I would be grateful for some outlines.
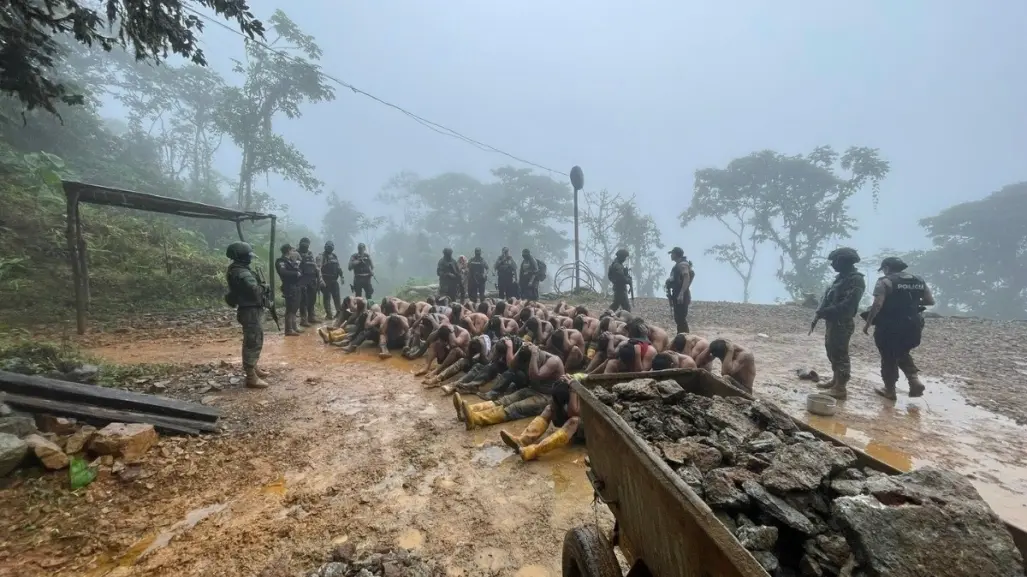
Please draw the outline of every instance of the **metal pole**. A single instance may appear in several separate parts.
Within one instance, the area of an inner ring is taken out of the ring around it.
[[[574,242],[575,264],[575,289],[580,289],[580,269],[579,246],[579,229],[578,190],[575,190],[574,197]]]

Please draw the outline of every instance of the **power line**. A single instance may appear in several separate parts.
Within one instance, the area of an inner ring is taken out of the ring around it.
[[[369,98],[378,103],[398,111],[425,127],[437,133],[454,138],[476,147],[483,151],[496,153],[505,156],[523,164],[529,165],[546,171],[568,177],[567,173],[525,159],[488,144],[469,137],[457,131],[422,117],[398,105],[387,101],[320,70],[316,70],[319,75],[359,95]],[[202,13],[188,6],[183,6],[184,9],[220,27],[281,57],[310,66],[310,62],[276,49],[259,40],[249,38],[240,31],[229,26],[220,20]]]

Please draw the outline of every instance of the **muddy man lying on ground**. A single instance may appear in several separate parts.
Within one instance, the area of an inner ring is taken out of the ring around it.
[[[716,339],[710,343],[709,349],[696,360],[697,364],[701,366],[712,361],[713,357],[721,360],[721,372],[723,377],[729,377],[748,392],[752,393],[756,373],[754,355],[743,347],[725,339]]]
[[[579,401],[571,386],[572,380],[570,376],[565,374],[558,379],[553,388],[549,403],[540,415],[534,418],[520,435],[513,435],[504,430],[499,433],[504,443],[516,451],[524,461],[534,460],[541,456],[568,445],[572,441],[584,441],[584,428],[580,427],[580,412]],[[556,428],[551,434],[543,438],[551,423]]]

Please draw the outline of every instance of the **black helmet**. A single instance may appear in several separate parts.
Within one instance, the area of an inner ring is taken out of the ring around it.
[[[881,271],[887,268],[892,271],[900,272],[909,267],[900,257],[888,257],[883,259],[878,270]]]
[[[324,246],[326,250],[334,249],[334,245],[335,246],[333,241],[327,241]]]
[[[827,259],[832,262],[838,261],[838,260],[850,262],[854,264],[860,262],[860,258],[856,250],[849,247],[841,247],[834,250],[828,255]]]
[[[475,256],[480,256],[482,249],[480,248],[474,248]]]
[[[305,244],[309,245],[311,241],[310,240],[309,238],[305,237],[304,237],[300,239],[299,244]]]
[[[245,242],[239,241],[229,245],[226,250],[226,257],[233,260],[239,260],[253,252],[251,245]]]
[[[453,251],[452,250],[451,248],[444,248],[443,252],[444,256],[452,256]]]
[[[358,251],[361,250],[366,250],[366,245],[363,243],[359,243],[358,246]]]
[[[530,256],[530,250],[526,248],[522,250],[522,256],[526,257],[529,256]]]
[[[618,249],[616,253],[616,257],[621,258],[627,258],[629,255],[629,251],[625,248],[620,248],[622,249]]]

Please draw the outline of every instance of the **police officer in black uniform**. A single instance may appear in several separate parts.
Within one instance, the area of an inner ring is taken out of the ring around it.
[[[275,262],[275,267],[278,275],[281,280],[281,288],[286,307],[284,336],[296,336],[300,334],[297,316],[300,305],[300,298],[299,281],[301,274],[298,259],[292,256],[293,247],[287,243],[281,246],[281,255]]]
[[[300,326],[309,326],[319,321],[315,316],[315,306],[319,287],[323,285],[314,254],[310,250],[310,239],[305,237],[300,240],[298,250],[300,257],[300,266],[301,276],[299,282],[301,296],[300,321]]]
[[[680,247],[674,247],[669,253],[675,263],[670,275],[665,284],[668,298],[672,304],[677,333],[690,333],[687,318],[691,297],[690,288],[694,275],[691,264]]]
[[[877,282],[873,291],[874,303],[865,315],[864,334],[868,333],[870,326],[874,326],[874,340],[881,357],[881,375],[885,387],[874,390],[881,396],[892,400],[896,399],[895,387],[900,369],[905,375],[909,385],[909,397],[922,397],[925,387],[918,377],[918,369],[909,353],[920,344],[924,322],[922,313],[926,306],[935,305],[932,293],[923,279],[905,271],[908,265],[896,256],[883,259],[879,270],[884,274]]]
[[[370,256],[366,251],[366,245],[363,243],[359,243],[357,252],[351,255],[348,265],[348,269],[354,273],[354,283],[351,287],[355,296],[362,296],[369,300],[372,298],[373,292],[372,280],[374,275],[374,267],[373,262]]]
[[[323,283],[321,290],[326,319],[333,319],[332,303],[334,302],[335,311],[339,312],[341,305],[341,284],[343,280],[343,273],[338,256],[334,251],[334,245],[333,241],[326,241],[324,248],[324,252],[317,258]]]
[[[628,270],[624,265],[629,256],[629,252],[626,248],[617,249],[615,259],[610,265],[608,269],[608,279],[612,282],[614,299],[609,310],[616,311],[621,308],[631,313],[631,305],[628,295],[628,286],[633,283]]]
[[[484,300],[486,284],[489,268],[487,263],[483,256],[481,248],[475,248],[474,255],[468,262],[469,275],[468,278],[468,288],[469,298],[476,303]]]
[[[501,255],[497,259],[494,266],[497,274],[497,289],[499,293],[499,298],[504,299],[518,296],[518,288],[516,280],[517,266],[507,247],[503,247]]]

